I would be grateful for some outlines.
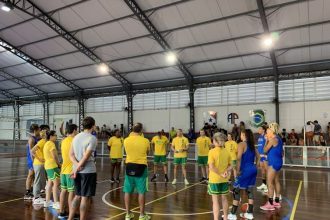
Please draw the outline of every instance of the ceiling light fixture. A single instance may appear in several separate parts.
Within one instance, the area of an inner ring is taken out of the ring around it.
[[[166,59],[169,64],[175,64],[177,61],[177,57],[176,53],[171,51],[172,52],[168,52],[166,55]]]
[[[2,10],[6,12],[9,12],[14,9],[13,5],[9,2],[5,2],[1,7]]]
[[[104,64],[106,63],[101,63],[98,67],[99,72],[103,74],[105,74],[109,72],[109,68],[108,65]]]

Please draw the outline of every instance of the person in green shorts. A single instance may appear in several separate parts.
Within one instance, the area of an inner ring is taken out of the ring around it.
[[[124,186],[123,190],[125,194],[124,200],[125,200],[126,213],[125,220],[129,220],[134,218],[134,214],[130,211],[130,201],[132,193],[138,193],[138,197],[140,212],[139,220],[149,220],[150,216],[145,213],[145,195],[148,189],[148,177],[147,156],[150,149],[150,144],[149,140],[141,136],[142,131],[143,127],[141,123],[138,123],[133,126],[133,131],[129,137],[124,140],[124,145],[126,153],[126,158],[125,162],[126,164],[126,168]]]
[[[47,133],[47,141],[44,146],[43,151],[44,156],[45,164],[44,164],[48,179],[46,189],[46,200],[44,203],[44,207],[49,207],[50,205],[51,191],[53,195],[53,202],[54,200],[53,208],[56,209],[60,209],[59,201],[58,196],[58,190],[60,183],[60,171],[59,167],[61,166],[59,162],[57,150],[55,144],[56,138],[57,140],[57,135],[55,131],[53,130]]]
[[[187,160],[187,153],[189,146],[189,142],[187,138],[183,136],[183,134],[182,129],[178,129],[177,132],[177,137],[174,138],[171,145],[171,148],[174,153],[174,179],[172,182],[172,183],[174,186],[177,182],[177,168],[180,164],[182,167],[182,172],[184,177],[184,181],[185,185],[189,185],[189,183],[187,179],[186,169],[185,167]]]
[[[168,182],[169,180],[167,174],[167,159],[166,157],[168,144],[169,142],[166,136],[162,135],[162,132],[159,131],[157,136],[153,137],[151,143],[153,147],[154,155],[154,173],[152,179],[151,177],[151,182],[157,181],[156,180],[157,166],[162,164],[164,172],[165,176],[165,182]]]
[[[205,135],[205,131],[201,129],[200,133],[200,137],[197,138],[196,143],[198,154],[198,161],[197,159],[198,164],[201,168],[202,174],[202,178],[200,179],[200,183],[201,182],[207,181],[208,177],[208,169],[207,165],[208,161],[208,156],[209,150],[211,146],[211,139]]]
[[[229,153],[231,156],[231,160],[232,160],[231,164],[233,168],[234,180],[236,179],[237,175],[236,167],[237,161],[238,146],[237,142],[233,140],[233,137],[231,133],[230,132],[227,136],[228,139],[225,144],[225,148]],[[230,180],[230,177],[229,178]]]
[[[122,136],[121,135],[121,131],[118,129],[117,128],[114,132],[114,136],[110,138],[107,145],[108,145],[110,160],[111,158],[110,175],[110,182],[113,183],[120,183],[120,177],[119,179],[120,174],[121,164],[123,156],[123,142],[124,140]],[[115,172],[116,170],[116,179],[114,178]]]
[[[218,132],[214,134],[213,141],[215,148],[210,150],[208,156],[209,174],[208,193],[212,196],[213,208],[213,212],[214,220],[218,220],[220,216],[220,210],[219,197],[221,197],[222,203],[222,208],[224,213],[223,218],[224,220],[228,220],[228,200],[227,195],[229,192],[229,178],[232,167],[231,166],[231,157],[229,153],[225,148],[226,135]]]
[[[65,205],[66,199],[68,202],[69,212],[70,210],[70,205],[72,202],[75,195],[74,193],[75,189],[74,184],[74,180],[70,177],[73,172],[73,164],[71,160],[70,159],[70,152],[74,136],[76,136],[78,128],[76,124],[70,124],[68,127],[67,133],[67,137],[62,141],[61,146],[61,151],[63,163],[62,162],[61,173],[61,184],[60,205],[60,212],[58,216],[59,219],[63,219],[67,217],[68,217],[68,213],[65,212]],[[68,199],[65,198],[68,196]]]

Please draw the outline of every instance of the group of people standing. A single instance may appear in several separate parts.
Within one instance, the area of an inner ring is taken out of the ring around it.
[[[51,207],[59,211],[58,218],[62,219],[66,218],[71,219],[87,219],[87,212],[90,202],[92,196],[95,196],[96,186],[96,168],[93,153],[96,149],[97,139],[92,133],[95,129],[95,120],[91,117],[87,117],[82,121],[83,131],[78,134],[78,127],[74,124],[70,124],[67,129],[67,134],[61,143],[62,164],[60,161],[58,152],[55,143],[57,139],[56,131],[50,130],[48,125],[43,125],[39,126],[33,123],[30,128],[31,136],[28,141],[27,148],[28,175],[26,183],[26,193],[23,198],[26,200],[32,200],[34,206],[42,206],[46,208]],[[42,197],[45,188],[45,198]],[[59,188],[61,189],[60,195]]]
[[[254,189],[256,183],[257,167],[261,168],[263,183],[258,189],[268,193],[268,202],[259,208],[263,210],[274,210],[281,207],[280,200],[280,191],[279,172],[283,163],[283,144],[279,134],[279,125],[271,122],[268,127],[263,126],[258,129],[259,134],[258,147],[255,147],[254,135],[250,129],[240,130],[240,138],[241,142],[237,143],[231,134],[226,135],[219,132],[214,133],[212,138],[207,137],[205,131],[201,130],[196,142],[198,157],[197,162],[201,169],[201,177],[200,182],[208,183],[208,192],[212,197],[214,219],[218,219],[220,215],[220,199],[223,207],[223,219],[230,220],[237,219],[237,212],[241,197],[241,192],[245,191],[248,197],[248,207],[245,213],[241,213],[241,217],[248,219],[253,219]],[[78,134],[76,125],[72,124],[68,127],[67,136],[61,143],[62,164],[60,162],[55,143],[57,136],[55,131],[50,130],[48,125],[39,126],[32,124],[31,129],[32,134],[27,145],[29,175],[27,179],[25,199],[32,199],[34,205],[41,205],[45,207],[52,207],[59,210],[59,218],[73,219],[77,217],[79,207],[80,219],[87,219],[87,212],[90,200],[95,195],[96,187],[96,168],[93,154],[96,150],[97,140],[93,133],[95,129],[95,120],[91,117],[87,117],[82,121],[84,131]],[[109,139],[108,144],[111,163],[110,183],[120,183],[120,171],[123,158],[123,146],[126,152],[125,167],[125,177],[123,189],[126,211],[125,220],[133,219],[134,215],[130,210],[131,196],[134,192],[139,194],[140,220],[151,219],[145,212],[145,195],[148,190],[148,164],[147,155],[153,150],[154,158],[153,174],[151,178],[152,183],[158,181],[158,167],[162,166],[164,174],[164,181],[169,182],[167,159],[169,152],[173,151],[174,158],[173,162],[174,166],[172,185],[177,184],[177,170],[180,165],[182,169],[183,181],[185,185],[189,185],[186,168],[188,150],[190,146],[188,139],[184,136],[181,129],[177,130],[171,141],[167,138],[164,132],[160,132],[150,141],[142,135],[143,127],[142,123],[136,123],[128,137],[124,139],[119,130],[114,131],[114,136]],[[232,208],[228,212],[228,194],[232,187],[233,201]],[[41,196],[45,181],[45,172],[47,177],[46,197],[44,200]],[[60,198],[58,198],[58,191],[59,185],[61,189]],[[54,202],[50,202],[52,197]]]
[[[248,207],[246,213],[241,213],[241,217],[248,219],[253,219],[253,208],[254,195],[253,191],[256,183],[257,169],[260,166],[262,173],[263,181],[262,185],[258,188],[268,195],[268,200],[266,204],[260,207],[263,210],[274,210],[281,207],[280,200],[280,193],[279,172],[283,163],[283,144],[279,134],[279,126],[275,123],[271,123],[269,127],[263,126],[258,129],[259,134],[258,147],[255,147],[254,135],[250,129],[245,129],[240,131],[240,143],[235,142],[231,133],[227,135],[219,132],[215,133],[212,138],[207,137],[204,130],[200,130],[200,136],[196,139],[196,144],[198,156],[197,162],[201,169],[202,176],[200,180],[202,182],[208,183],[208,192],[212,197],[214,219],[218,219],[220,215],[220,198],[221,198],[224,214],[222,219],[237,219],[237,214],[238,206],[241,200],[241,191],[245,191],[248,197]],[[126,220],[132,219],[135,216],[130,211],[130,195],[135,192],[139,193],[140,215],[140,219],[151,219],[144,211],[145,194],[147,190],[148,175],[147,170],[147,156],[150,150],[154,152],[154,159],[153,174],[151,178],[151,182],[156,182],[158,178],[158,167],[162,166],[164,174],[164,181],[169,182],[167,163],[167,157],[171,150],[174,156],[173,161],[174,167],[172,185],[177,184],[177,170],[180,165],[182,169],[183,181],[185,185],[189,185],[186,168],[187,158],[187,153],[190,145],[188,139],[184,137],[181,129],[176,130],[176,136],[170,135],[173,141],[170,141],[163,132],[159,132],[151,141],[143,137],[142,130],[142,124],[138,123],[133,127],[133,131],[129,137],[122,141],[124,147],[127,155],[124,187],[126,208],[127,212],[126,216]],[[115,145],[112,137],[108,143],[110,151],[110,156],[113,168],[117,169],[117,175],[115,180],[112,173],[112,183],[118,179],[120,167],[116,164],[123,158],[111,158],[114,152],[122,151],[119,140]],[[230,180],[233,175],[233,182],[232,180],[233,202],[232,208],[228,214],[228,200],[227,196],[230,190]]]

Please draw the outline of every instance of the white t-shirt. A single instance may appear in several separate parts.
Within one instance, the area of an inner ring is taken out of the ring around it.
[[[312,125],[306,125],[305,131],[308,132],[313,132],[314,130],[314,126]]]

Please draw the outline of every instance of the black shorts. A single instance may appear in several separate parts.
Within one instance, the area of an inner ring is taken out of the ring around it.
[[[75,194],[79,196],[88,197],[95,196],[96,186],[97,174],[95,173],[77,173],[75,180],[74,178],[75,188]]]

